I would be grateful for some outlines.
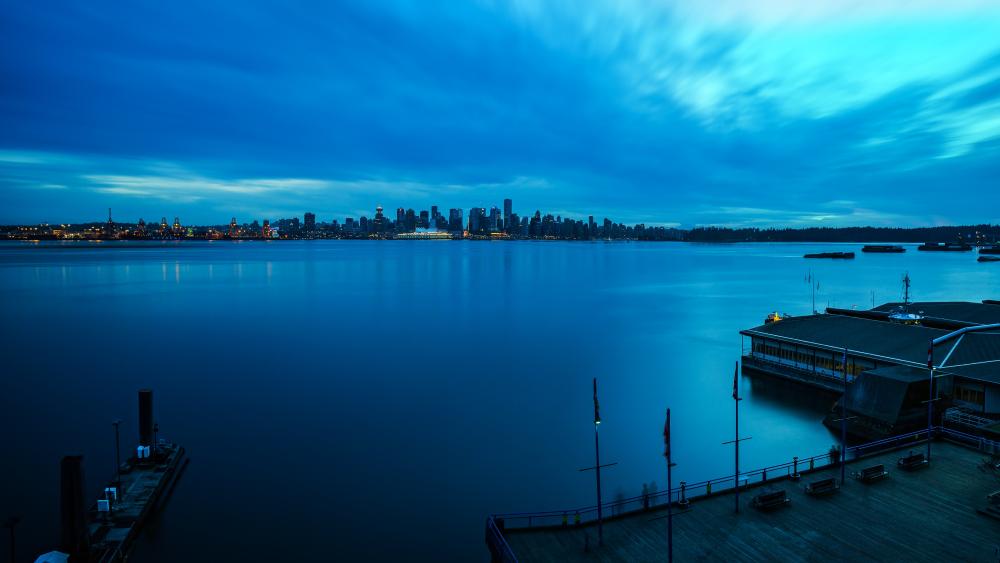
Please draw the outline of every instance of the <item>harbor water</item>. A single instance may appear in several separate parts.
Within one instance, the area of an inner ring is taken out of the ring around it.
[[[1000,264],[977,263],[975,252],[933,253],[860,254],[861,244],[733,244],[401,241],[150,242],[146,243],[0,243],[0,299],[3,372],[0,378],[0,474],[0,518],[18,514],[17,549],[24,559],[58,546],[58,461],[64,454],[83,453],[88,492],[114,473],[114,419],[121,419],[124,446],[137,439],[134,396],[139,387],[155,388],[159,433],[185,447],[192,461],[163,509],[146,527],[133,555],[136,561],[413,560],[486,560],[482,526],[487,513],[576,508],[594,504],[593,473],[577,471],[594,463],[591,378],[600,380],[602,463],[618,463],[602,472],[605,499],[637,495],[645,484],[665,488],[662,434],[665,408],[672,408],[674,480],[694,481],[731,474],[733,425],[732,374],[742,351],[739,330],[759,325],[768,313],[809,314],[816,280],[815,306],[863,307],[902,299],[902,277],[909,272],[914,301],[1000,299]],[[741,467],[749,469],[825,452],[838,440],[820,422],[834,399],[813,391],[741,378],[741,432],[752,438],[741,445]],[[803,253],[854,250],[855,260],[803,260]]]

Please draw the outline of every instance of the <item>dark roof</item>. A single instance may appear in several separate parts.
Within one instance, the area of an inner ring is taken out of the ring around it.
[[[919,368],[926,365],[929,340],[951,333],[946,330],[839,315],[820,315],[787,318],[740,332],[745,335],[760,336],[836,351],[847,347],[851,354]],[[1000,330],[977,333],[968,333],[935,347],[935,365],[943,371],[966,378],[1000,384]]]
[[[806,343],[833,350],[840,350],[846,347],[854,354],[866,355],[900,363],[926,364],[929,340],[945,335],[948,331],[913,325],[908,325],[837,315],[811,315],[800,317],[788,317],[780,321],[759,326],[740,333]],[[950,350],[951,345],[945,345],[945,350]],[[938,349],[937,353],[946,353]]]
[[[963,322],[968,322],[978,324],[985,324],[1000,323],[1000,305],[969,302],[914,302],[907,307],[908,312],[918,313],[924,316]],[[874,311],[890,312],[902,306],[902,303],[887,303],[873,309]]]

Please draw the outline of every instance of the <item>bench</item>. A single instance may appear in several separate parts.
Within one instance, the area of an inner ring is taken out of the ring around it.
[[[915,454],[911,453],[908,455],[899,459],[897,463],[900,468],[908,471],[923,467],[929,464],[923,453],[917,453]]]
[[[853,474],[854,478],[864,483],[870,483],[887,477],[889,473],[885,469],[883,464],[879,464],[864,469],[861,471]]]
[[[786,505],[792,501],[787,495],[785,489],[772,492],[762,493],[755,496],[752,502],[753,506],[759,510],[771,510]]]
[[[839,485],[836,478],[828,478],[815,481],[806,486],[805,491],[808,494],[814,496],[819,496],[828,495],[837,492],[839,489]]]

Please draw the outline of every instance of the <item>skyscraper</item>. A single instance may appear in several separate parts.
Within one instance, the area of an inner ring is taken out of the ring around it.
[[[311,232],[315,231],[316,225],[316,218],[315,214],[307,211],[304,215],[304,230],[307,232]],[[381,207],[378,207],[379,213],[381,213]]]
[[[489,219],[489,226],[488,228],[489,232],[497,232],[500,219],[500,211],[497,207],[493,206],[490,210]]]
[[[461,232],[463,229],[463,214],[461,209],[453,208],[449,210],[448,230],[454,232]]]
[[[469,232],[472,234],[479,234],[484,231],[487,226],[486,221],[485,208],[470,208],[469,225]]]
[[[503,219],[504,229],[506,232],[510,232],[510,227],[512,223],[511,218],[513,214],[512,207],[512,199],[506,198],[503,202]]]

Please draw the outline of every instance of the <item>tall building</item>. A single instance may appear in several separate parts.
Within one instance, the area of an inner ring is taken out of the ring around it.
[[[315,214],[307,211],[304,215],[304,220],[303,224],[305,232],[311,232],[315,231],[316,227],[316,218]],[[381,207],[379,207],[379,213],[381,213]]]
[[[401,207],[396,209],[396,230],[401,232],[405,230],[406,226],[405,215],[405,209]]]
[[[472,234],[479,234],[487,227],[486,223],[485,208],[471,208],[469,215],[469,232]]]
[[[429,228],[430,224],[430,219],[428,211],[424,210],[419,212],[419,217],[418,226],[422,228]]]
[[[414,210],[411,208],[406,210],[405,215],[405,232],[413,232],[416,227],[416,215]]]
[[[490,210],[489,216],[488,227],[489,232],[496,232],[499,230],[500,216],[500,211],[497,207],[493,206]]]
[[[233,217],[230,223],[228,233],[229,238],[237,238],[239,235],[238,225],[235,217]]]
[[[513,213],[512,208],[512,199],[506,198],[503,202],[503,222],[505,231],[510,232],[512,223],[512,217]]]
[[[261,233],[263,238],[267,239],[271,238],[272,231],[270,225],[269,219],[263,219],[263,225]]]
[[[386,220],[383,213],[383,208],[380,204],[376,208],[376,212],[375,216],[373,220],[372,231],[378,233],[386,232],[387,228]]]
[[[437,205],[431,206],[430,221],[430,226],[436,228],[439,226],[438,223],[440,216]]]
[[[162,216],[161,221],[159,228],[159,235],[162,237],[168,235],[168,224],[166,218]]]
[[[463,229],[463,214],[461,209],[453,208],[449,210],[448,230],[454,232],[461,232]]]
[[[173,232],[174,236],[182,236],[182,228],[178,217],[175,216],[173,227]]]
[[[136,235],[140,237],[145,237],[147,233],[147,227],[145,221],[141,218],[140,218],[137,225],[137,230]]]

